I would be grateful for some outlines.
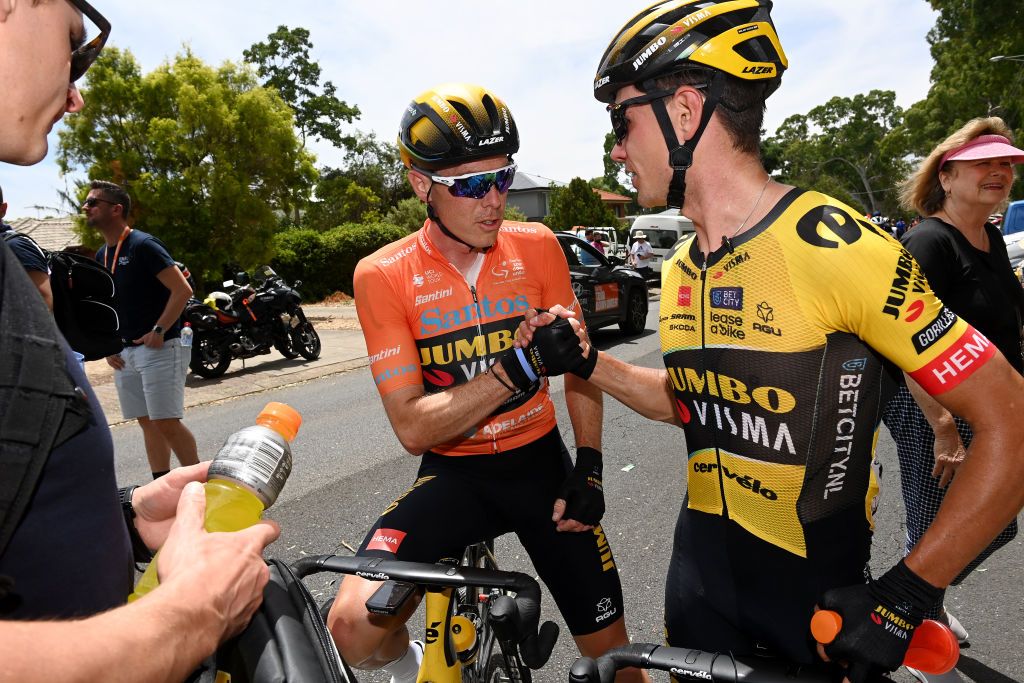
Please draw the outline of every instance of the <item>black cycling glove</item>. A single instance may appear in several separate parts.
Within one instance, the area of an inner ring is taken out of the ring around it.
[[[602,476],[602,455],[600,451],[587,447],[577,447],[577,451],[575,467],[563,484],[557,496],[566,501],[566,507],[561,519],[565,520],[572,519],[587,525],[598,525],[605,511]]]
[[[915,630],[922,622],[924,617],[942,598],[942,590],[931,585],[911,571],[902,560],[879,578],[866,584],[829,590],[823,595],[820,607],[838,612],[842,618],[842,627],[834,641],[824,649],[831,660],[845,660],[850,663],[847,676],[852,683],[862,683],[875,671],[891,672],[901,665]]]
[[[532,342],[526,347],[521,349],[513,348],[503,353],[499,360],[510,380],[519,390],[528,391],[541,376],[556,376],[571,372],[587,379],[592,372],[598,356],[593,348],[588,359],[583,357],[579,338],[567,319],[560,318],[546,326],[539,327],[534,331]]]

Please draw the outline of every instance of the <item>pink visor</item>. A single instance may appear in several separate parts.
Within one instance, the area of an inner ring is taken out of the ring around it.
[[[990,134],[980,136],[963,145],[948,152],[942,157],[939,168],[942,168],[948,161],[959,160],[972,160],[1002,158],[1009,158],[1013,164],[1024,163],[1024,151],[1011,145],[1008,139],[1000,135]]]

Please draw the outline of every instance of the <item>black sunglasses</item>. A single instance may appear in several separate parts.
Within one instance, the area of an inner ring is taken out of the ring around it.
[[[118,202],[107,200],[97,197],[90,197],[83,201],[82,208],[91,208],[95,206],[100,202],[109,204],[117,206]]]
[[[79,10],[94,24],[99,28],[100,33],[90,41],[74,50],[71,55],[70,82],[74,82],[81,78],[95,61],[109,37],[111,29],[111,23],[85,0],[67,0],[70,4]]]
[[[629,123],[626,117],[628,108],[635,105],[646,104],[673,95],[677,88],[655,90],[636,97],[627,99],[620,102],[607,105],[607,110],[610,115],[613,132],[617,143],[621,144],[627,135]],[[697,84],[689,86],[699,90],[706,89],[709,84]]]

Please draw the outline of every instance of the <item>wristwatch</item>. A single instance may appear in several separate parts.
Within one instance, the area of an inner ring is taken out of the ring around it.
[[[155,324],[151,331],[158,334],[163,335],[165,331],[163,327],[158,324]]]
[[[132,504],[132,497],[137,485],[119,488],[119,495],[122,511],[129,537],[134,561],[138,563],[143,563],[151,561],[153,554],[146,545],[139,534],[135,524],[136,513]]]

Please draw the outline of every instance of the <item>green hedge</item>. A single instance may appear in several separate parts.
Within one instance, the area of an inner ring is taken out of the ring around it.
[[[352,295],[354,270],[359,260],[387,244],[408,235],[408,231],[401,227],[385,223],[358,224],[349,223],[324,232],[301,228],[294,228],[275,234],[275,256],[271,266],[288,281],[302,280],[301,290],[305,301],[317,301],[339,290]]]

